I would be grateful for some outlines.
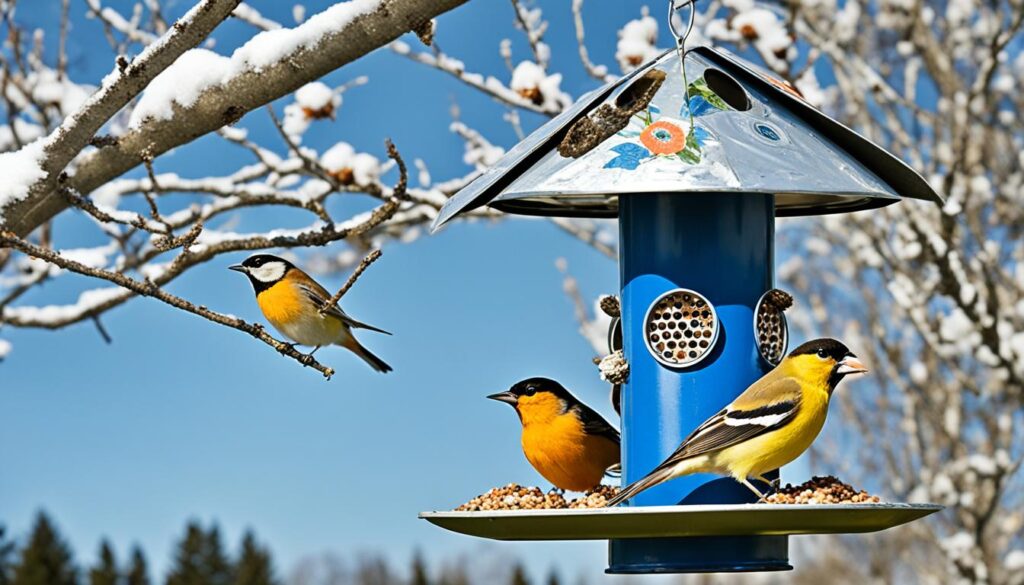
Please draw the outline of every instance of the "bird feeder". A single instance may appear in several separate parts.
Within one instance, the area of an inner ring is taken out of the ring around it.
[[[941,199],[918,174],[894,156],[806,103],[790,86],[728,52],[701,47],[685,51],[672,49],[629,75],[588,94],[509,151],[498,163],[446,203],[434,228],[461,213],[486,205],[511,214],[619,219],[622,346],[631,371],[622,391],[622,456],[624,485],[644,476],[668,456],[690,432],[772,368],[787,350],[786,318],[763,297],[775,287],[774,218],[839,213],[879,208],[909,197],[941,204]],[[903,504],[803,505],[754,504],[750,491],[730,478],[696,475],[676,479],[638,494],[627,506],[612,509],[496,512],[437,512],[422,516],[451,530],[493,538],[517,540],[609,539],[609,573],[789,570],[787,534],[877,531],[930,514],[940,506]]]

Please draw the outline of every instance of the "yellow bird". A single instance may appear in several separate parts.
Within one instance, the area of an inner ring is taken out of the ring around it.
[[[731,403],[702,424],[662,463],[646,476],[625,488],[606,505],[613,506],[629,499],[646,489],[681,476],[697,473],[713,473],[730,476],[750,489],[762,500],[765,495],[750,483],[750,477],[770,484],[763,474],[792,462],[810,446],[824,425],[832,392],[846,375],[867,372],[866,368],[844,344],[833,339],[816,339],[797,347],[775,368],[749,387]]]
[[[530,378],[517,383],[507,391],[488,396],[488,398],[512,405],[518,414],[522,425],[521,443],[526,458],[541,475],[560,490],[585,491],[597,487],[608,470],[617,466],[620,460],[620,433],[593,410],[578,400],[558,382],[544,378]]]
[[[311,355],[324,345],[339,345],[354,353],[378,372],[392,372],[391,367],[360,344],[351,332],[354,327],[391,335],[386,331],[354,320],[336,305],[320,314],[320,309],[327,304],[331,296],[325,289],[304,272],[283,258],[268,254],[256,254],[229,268],[247,275],[255,291],[258,305],[266,318],[281,334],[297,344],[314,346]]]

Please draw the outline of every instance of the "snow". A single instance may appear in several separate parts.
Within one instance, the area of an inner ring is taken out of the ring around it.
[[[658,36],[658,25],[656,20],[648,14],[647,8],[644,6],[641,18],[627,22],[619,32],[615,57],[618,62],[623,73],[627,73],[657,56],[659,52],[655,44]]]
[[[352,146],[344,142],[339,142],[323,154],[320,160],[321,165],[329,172],[333,174],[340,173],[344,171],[351,171],[355,183],[359,185],[371,184],[381,175],[381,168],[380,161],[372,155],[365,153],[356,153]]]
[[[1007,554],[1004,560],[1004,565],[1008,572],[1024,571],[1024,550],[1018,549],[1012,551]]]
[[[17,145],[15,138],[15,131],[22,144],[27,144],[45,135],[44,127],[28,122],[19,118],[15,118],[13,124],[13,132],[11,126],[7,125],[0,126],[0,151],[4,151],[15,150]]]
[[[737,13],[730,23],[731,28],[743,37],[752,42],[768,63],[772,65],[773,57],[780,59],[791,46],[793,41],[788,32],[783,21],[772,11],[764,8],[754,8]]]
[[[195,103],[201,93],[213,87],[223,84],[241,73],[261,70],[287,58],[301,49],[313,48],[327,35],[339,32],[355,18],[372,11],[380,6],[380,0],[351,0],[334,5],[293,28],[285,28],[261,32],[235,51],[229,59],[206,49],[193,49],[184,53],[169,67],[156,77],[146,90],[131,115],[129,127],[137,127],[148,119],[165,120],[173,116],[173,106],[189,107]]]
[[[5,208],[27,196],[32,185],[46,177],[46,173],[41,166],[45,159],[44,148],[44,139],[40,138],[17,151],[0,154],[0,177],[4,177],[0,184],[0,223],[3,223],[3,213]]]
[[[41,104],[55,104],[65,117],[77,111],[89,98],[95,88],[85,85],[81,86],[70,81],[67,77],[61,78],[55,70],[49,69],[43,69],[28,76],[25,83],[31,89],[32,99]]]
[[[235,71],[250,70],[259,71],[293,54],[303,48],[312,48],[326,36],[339,31],[357,17],[371,12],[380,6],[380,0],[352,0],[339,3],[313,16],[295,28],[266,31],[258,34],[233,53],[232,60]]]
[[[547,75],[543,68],[531,61],[522,61],[514,70],[510,84],[510,88],[522,97],[530,100],[548,110],[559,110],[569,105],[572,100],[568,95],[561,91],[560,86],[562,75],[558,74]]]
[[[909,373],[912,381],[918,385],[922,385],[928,381],[929,377],[928,369],[923,362],[914,362],[910,367]]]
[[[336,95],[332,89],[324,83],[317,81],[305,85],[295,92],[295,98],[296,102],[300,107],[315,111],[333,109],[340,105],[341,100],[340,96]]]
[[[12,348],[11,343],[5,340],[0,339],[0,362],[11,352]]]
[[[3,312],[4,319],[12,321],[30,321],[36,323],[58,323],[74,319],[81,314],[94,310],[111,301],[123,298],[131,294],[129,290],[118,287],[107,287],[97,289],[87,290],[80,294],[76,303],[71,305],[50,305],[39,307],[32,306],[4,307]]]
[[[151,82],[130,115],[129,127],[136,128],[148,119],[167,120],[173,117],[175,104],[184,108],[192,106],[201,94],[210,87],[221,83],[232,71],[231,60],[206,49],[191,49],[183,54]]]

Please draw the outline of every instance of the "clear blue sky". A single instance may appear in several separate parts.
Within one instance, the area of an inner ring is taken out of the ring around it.
[[[0,334],[15,346],[0,368],[0,520],[20,536],[40,508],[51,512],[82,561],[92,561],[101,535],[110,537],[122,558],[133,541],[146,548],[156,578],[162,578],[173,545],[188,518],[218,521],[233,548],[247,526],[271,546],[282,574],[304,555],[323,552],[381,551],[403,566],[417,546],[435,561],[462,553],[497,550],[526,557],[538,577],[556,563],[563,575],[599,573],[605,566],[605,543],[488,544],[447,533],[416,519],[417,511],[449,508],[493,486],[511,482],[537,484],[542,481],[523,458],[518,441],[518,424],[511,410],[482,398],[530,375],[554,376],[607,416],[607,387],[597,379],[589,346],[581,338],[554,262],[564,256],[587,297],[616,290],[616,264],[543,221],[514,220],[493,224],[460,224],[409,245],[392,244],[344,301],[347,312],[395,333],[393,337],[363,334],[368,346],[396,368],[394,374],[378,375],[341,349],[323,349],[317,356],[340,372],[330,383],[243,334],[139,298],[103,318],[115,342],[105,346],[90,323],[57,332],[5,329]],[[340,138],[384,158],[383,139],[391,136],[407,159],[424,158],[436,181],[464,174],[462,141],[448,132],[448,107],[456,99],[464,120],[507,148],[515,135],[501,119],[503,108],[443,75],[382,50],[327,77],[332,85],[366,74],[371,84],[348,92],[336,123],[320,123],[307,136],[306,144],[322,151]],[[512,37],[517,62],[530,54],[512,23],[509,3],[476,0],[439,19],[438,43],[448,53],[464,60],[471,71],[507,76],[497,49],[501,37]],[[215,309],[262,322],[247,281],[224,268],[245,255],[217,259],[174,282],[170,291]],[[595,86],[578,65],[568,1],[544,2],[555,69],[565,72],[562,88],[575,96]],[[215,140],[202,140],[157,160],[156,170],[194,177],[227,173],[248,158]],[[84,3],[75,2],[70,52],[77,80],[97,83],[112,64],[97,22],[81,18]],[[639,2],[592,2],[586,8],[592,58],[613,66],[615,30],[641,12]],[[96,244],[95,230],[82,220],[63,216],[55,227],[59,245],[69,247]],[[59,1],[20,3],[23,19],[52,32],[59,15]],[[75,280],[75,286],[49,284],[32,302],[69,303],[93,283]],[[301,226],[307,217],[278,211],[244,219],[241,229],[272,225]],[[227,53],[254,32],[236,21],[217,30],[217,51]],[[251,3],[270,17],[289,22],[288,2],[256,0]],[[273,140],[262,111],[242,121],[257,138]],[[170,14],[179,16],[192,2],[170,0]],[[311,0],[305,3],[310,15],[331,3]],[[124,9],[133,2],[108,0],[104,4]],[[340,286],[341,276],[323,282],[329,288]],[[528,129],[541,121],[526,114]],[[660,46],[670,46],[663,26]]]

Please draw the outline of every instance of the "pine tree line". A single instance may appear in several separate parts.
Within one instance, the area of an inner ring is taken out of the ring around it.
[[[59,534],[54,524],[45,513],[39,513],[30,533],[20,549],[0,525],[0,585],[155,585],[150,577],[144,553],[138,546],[132,548],[127,563],[120,566],[110,543],[104,539],[100,544],[98,558],[94,566],[84,571],[75,564],[71,549]],[[176,546],[172,565],[163,585],[281,585],[275,575],[269,550],[260,545],[250,531],[244,535],[237,560],[232,560],[224,550],[217,526],[206,529],[194,521],[187,523],[185,534]]]
[[[0,524],[0,585],[284,585],[276,575],[270,550],[259,543],[251,531],[244,533],[237,557],[233,559],[225,550],[217,525],[206,528],[196,521],[187,522],[184,534],[176,544],[170,568],[162,581],[151,580],[144,552],[137,546],[132,548],[126,563],[120,564],[110,543],[105,539],[101,541],[95,566],[83,569],[76,565],[71,548],[60,535],[55,525],[46,514],[40,512],[28,536],[19,546]],[[465,565],[446,565],[432,574],[422,555],[416,552],[405,578],[381,557],[365,559],[352,574],[331,570],[312,576],[294,576],[287,585],[502,585],[502,582],[474,583]],[[523,565],[518,562],[512,565],[504,583],[508,585],[533,585]],[[561,585],[559,578],[553,571],[541,585]]]

